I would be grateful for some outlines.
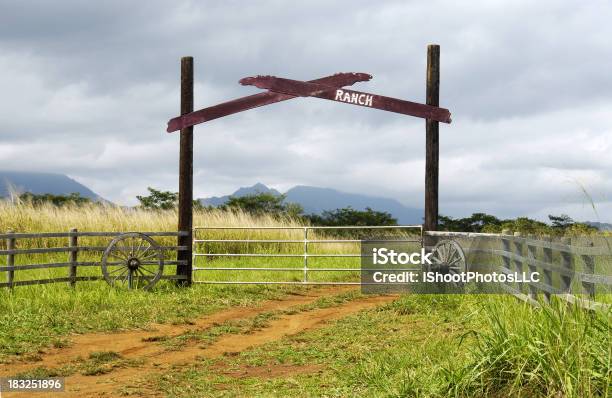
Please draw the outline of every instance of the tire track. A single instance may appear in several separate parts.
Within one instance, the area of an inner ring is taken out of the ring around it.
[[[76,361],[79,357],[86,358],[93,352],[108,351],[114,351],[127,358],[152,355],[161,350],[159,346],[152,341],[155,337],[162,336],[174,337],[189,332],[204,330],[218,324],[232,320],[249,318],[265,312],[280,310],[311,303],[320,298],[349,291],[355,289],[348,287],[339,287],[335,288],[328,288],[314,289],[298,294],[289,295],[278,300],[268,300],[254,306],[242,307],[233,307],[207,315],[196,320],[193,324],[185,325],[157,324],[152,326],[150,331],[136,330],[114,333],[96,333],[77,335],[71,338],[71,343],[70,347],[50,349],[43,353],[41,361],[31,362],[16,362],[0,365],[0,375],[13,375],[30,371],[39,367],[54,368]]]
[[[94,376],[73,375],[66,378],[66,391],[61,396],[66,397],[112,397],[121,395],[119,390],[123,388],[141,388],[149,376],[166,372],[172,367],[187,365],[197,362],[199,358],[216,358],[228,354],[232,355],[282,338],[322,327],[329,323],[347,316],[394,301],[398,296],[368,296],[326,308],[321,308],[284,315],[272,320],[263,328],[250,333],[230,334],[222,335],[211,344],[203,348],[197,342],[189,343],[178,351],[167,351],[158,346],[154,350],[145,349],[134,352],[136,357],[145,362],[140,366],[114,369],[111,373]],[[251,310],[250,317],[267,310],[288,309],[294,306],[306,304],[324,296],[331,296],[350,289],[327,289],[315,295],[295,298],[260,306],[258,311]],[[233,309],[218,313],[216,324],[222,318],[227,320],[236,319],[228,314],[236,315]],[[157,395],[157,392],[147,390],[147,396]],[[53,397],[53,393],[47,395]],[[225,313],[225,317],[220,316]],[[36,396],[46,396],[42,394]]]

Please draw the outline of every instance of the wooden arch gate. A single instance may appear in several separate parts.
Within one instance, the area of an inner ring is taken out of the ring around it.
[[[181,62],[181,84],[180,115],[168,121],[167,133],[180,131],[178,231],[189,231],[187,235],[178,237],[178,246],[186,246],[188,250],[178,252],[179,265],[176,274],[187,277],[179,283],[191,284],[193,269],[192,259],[193,249],[192,235],[193,231],[192,213],[193,207],[193,126],[202,123],[250,109],[292,99],[298,97],[314,97],[418,117],[426,119],[425,209],[423,228],[428,231],[436,230],[438,221],[439,132],[439,122],[451,123],[450,110],[439,107],[440,61],[440,45],[432,44],[427,46],[426,105],[409,101],[343,88],[364,81],[369,81],[372,76],[365,73],[341,73],[305,82],[271,76],[248,77],[240,80],[241,85],[252,85],[267,91],[237,99],[194,111],[194,90],[193,57],[182,57]]]

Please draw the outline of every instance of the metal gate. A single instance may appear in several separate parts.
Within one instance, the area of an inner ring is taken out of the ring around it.
[[[421,225],[402,225],[397,226],[271,227],[195,227],[193,231],[193,259],[194,283],[221,284],[294,284],[317,285],[360,285],[361,258],[362,256],[360,243],[364,240],[386,242],[408,242],[420,250],[423,245],[423,229]]]

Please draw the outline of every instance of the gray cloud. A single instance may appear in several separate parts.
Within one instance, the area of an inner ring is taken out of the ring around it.
[[[165,134],[165,122],[178,112],[179,57],[193,54],[196,65],[196,106],[201,107],[258,91],[236,84],[241,77],[268,73],[300,79],[310,79],[341,71],[370,72],[375,79],[357,86],[362,90],[424,102],[425,48],[431,41],[442,45],[441,103],[453,112],[453,125],[441,127],[441,212],[459,216],[475,211],[489,211],[504,216],[529,215],[544,218],[548,212],[568,212],[576,218],[597,219],[584,197],[583,188],[594,198],[601,220],[612,220],[612,164],[610,158],[612,123],[608,115],[612,105],[612,81],[608,76],[612,60],[608,39],[612,34],[607,18],[612,8],[607,2],[450,2],[365,1],[288,3],[278,1],[244,2],[134,1],[82,2],[4,1],[0,14],[0,168],[55,171],[69,174],[111,200],[128,204],[148,186],[176,190],[178,135]],[[196,127],[195,189],[198,196],[229,193],[237,186],[260,181],[283,189],[299,183],[393,196],[412,206],[423,206],[424,121],[315,99],[299,99],[243,113]]]

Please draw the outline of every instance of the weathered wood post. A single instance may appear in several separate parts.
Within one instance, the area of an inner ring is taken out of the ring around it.
[[[513,240],[516,257],[514,259],[514,271],[522,275],[523,271],[523,261],[519,258],[523,256],[523,246],[522,234],[519,232],[514,232],[514,240]],[[523,284],[517,282],[515,285],[516,290],[521,293],[525,293],[523,286]]]
[[[546,244],[543,249],[543,254],[542,261],[547,264],[547,268],[543,269],[544,284],[548,287],[552,289],[553,285],[552,275],[553,275],[551,268],[553,261],[552,247],[551,246],[552,242],[552,238],[546,234],[542,239]],[[550,302],[551,293],[550,291],[544,291],[544,295],[545,301]]]
[[[564,271],[560,276],[561,284],[560,288],[561,288],[562,293],[570,294],[574,271],[574,265],[573,256],[571,250],[571,238],[567,237],[563,237],[561,240],[561,244],[569,247],[560,250],[561,260],[561,264]]]
[[[502,248],[504,253],[502,256],[503,269],[506,273],[511,272],[511,260],[512,250],[510,244],[509,236],[512,232],[508,229],[503,229],[501,235]],[[512,285],[508,282],[506,282],[505,285],[513,289]]]
[[[529,235],[528,237],[527,246],[528,266],[530,278],[531,278],[533,274],[537,272],[537,267],[536,263],[537,259],[537,246],[535,246],[533,241],[538,238],[534,235]],[[529,285],[529,297],[535,300],[537,299],[538,288],[531,282]]]
[[[76,282],[77,272],[78,250],[77,252],[78,242],[78,238],[77,233],[78,231],[75,227],[70,230],[69,242],[69,246],[72,250],[69,253],[69,258],[70,266],[69,270],[70,286],[75,288]]]
[[[7,281],[9,288],[13,289],[14,275],[14,269],[9,269],[7,273]],[[11,236],[6,239],[7,250],[15,250],[15,238]],[[10,253],[8,253],[6,261],[7,267],[14,267],[15,263],[14,261],[15,255]],[[14,234],[14,230],[9,230],[6,234]]]
[[[438,220],[439,149],[439,122],[428,119],[426,121],[426,144],[425,175],[425,209],[424,226],[425,230],[430,231],[437,230]],[[427,49],[426,105],[439,106],[440,57],[440,45],[430,44]]]
[[[179,285],[190,285],[192,281],[192,262],[193,192],[193,126],[182,129],[180,133],[179,183],[178,214],[178,230],[188,232],[185,236],[179,234],[178,241],[178,246],[187,246],[187,250],[177,251],[177,260],[179,260],[177,267],[177,274],[186,278],[178,281]],[[180,111],[182,115],[192,112],[194,107],[193,64],[193,57],[183,57],[181,60],[181,98]]]
[[[584,264],[584,274],[591,275],[595,273],[595,261],[593,255],[586,254],[582,254],[581,258]],[[582,283],[583,288],[583,292],[588,295],[588,299],[594,300],[596,292],[595,283],[588,281],[583,280]],[[590,248],[594,247],[594,243],[589,239],[584,246]]]

